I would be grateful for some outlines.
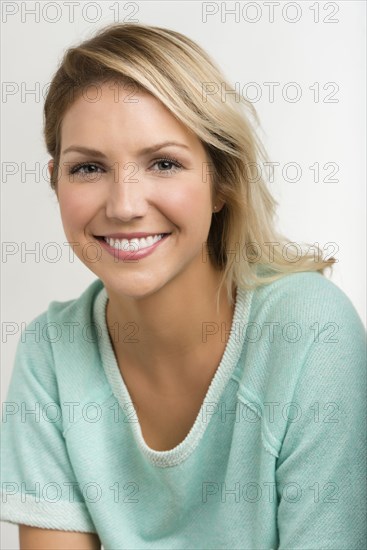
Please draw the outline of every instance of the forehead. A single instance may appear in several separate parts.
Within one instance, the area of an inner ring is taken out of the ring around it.
[[[202,154],[204,150],[200,141],[196,135],[176,118],[158,99],[148,92],[129,85],[118,85],[114,82],[88,86],[76,98],[67,110],[63,118],[61,126],[61,139],[63,147],[67,147],[77,141],[81,144],[87,141],[90,146],[92,140],[95,148],[100,148],[107,142],[126,148],[147,142],[148,144],[162,140],[179,140],[186,143],[190,148],[198,151]]]
[[[117,118],[120,124],[124,121],[130,121],[134,118],[145,118],[149,112],[150,117],[154,116],[167,119],[172,116],[162,103],[157,100],[154,96],[144,91],[138,90],[133,90],[107,83],[105,84],[93,84],[85,88],[77,94],[75,98],[66,111],[63,118],[63,126],[76,126],[75,120],[79,123],[84,119],[82,123],[97,123],[103,121],[110,124]]]

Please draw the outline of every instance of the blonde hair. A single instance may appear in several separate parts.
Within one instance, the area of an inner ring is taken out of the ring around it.
[[[86,87],[110,82],[127,83],[154,96],[165,105],[174,116],[195,133],[203,145],[210,159],[210,174],[212,178],[212,193],[224,202],[223,209],[213,214],[207,242],[207,249],[211,263],[223,273],[218,291],[217,307],[221,288],[225,284],[229,301],[233,303],[233,286],[249,289],[269,283],[291,273],[306,271],[317,271],[322,273],[335,262],[335,258],[323,259],[321,250],[313,245],[314,253],[304,252],[297,244],[302,256],[295,261],[286,258],[277,247],[294,246],[274,228],[275,211],[278,204],[271,195],[262,176],[261,164],[269,161],[266,152],[250,122],[249,115],[259,124],[258,116],[253,105],[232,88],[213,61],[201,47],[184,35],[170,29],[133,23],[125,24],[106,25],[93,37],[66,51],[58,69],[52,79],[44,105],[44,136],[48,152],[54,160],[54,169],[50,182],[52,189],[57,190],[62,120],[67,109]],[[228,91],[224,102],[219,93],[203,93],[212,86],[217,90],[223,87]],[[266,258],[273,243],[272,257]]]

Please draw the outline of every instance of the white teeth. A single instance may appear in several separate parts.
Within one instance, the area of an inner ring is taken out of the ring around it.
[[[150,247],[161,239],[163,235],[159,235],[149,236],[145,238],[134,238],[130,240],[124,239],[119,240],[111,238],[104,237],[104,240],[112,247],[118,250],[135,251]]]

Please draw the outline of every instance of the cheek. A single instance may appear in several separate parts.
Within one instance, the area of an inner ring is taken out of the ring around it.
[[[79,193],[62,190],[59,194],[59,204],[61,216],[65,231],[70,230],[76,230],[80,228],[83,228],[92,214],[92,201],[87,199],[86,195]]]
[[[161,188],[157,198],[160,205],[167,211],[174,213],[177,218],[187,221],[188,216],[196,223],[206,220],[206,215],[210,216],[211,206],[210,190],[209,186],[200,181],[184,181],[177,185],[167,186],[165,189]]]

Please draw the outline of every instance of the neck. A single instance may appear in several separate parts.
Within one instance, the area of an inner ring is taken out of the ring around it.
[[[216,305],[217,292],[222,273],[211,267],[201,277],[195,272],[195,280],[190,280],[190,276],[186,277],[185,284],[178,280],[172,281],[162,289],[146,297],[137,299],[119,295],[106,288],[109,299],[107,305],[106,316],[107,324],[116,355],[135,367],[155,381],[163,380],[167,374],[180,377],[185,369],[189,372],[195,362],[209,355],[211,351],[223,346],[223,332],[228,336],[231,326],[234,309],[234,293],[232,305],[228,302],[225,286],[221,289],[218,312]],[[116,337],[116,327],[120,327],[119,338]]]

